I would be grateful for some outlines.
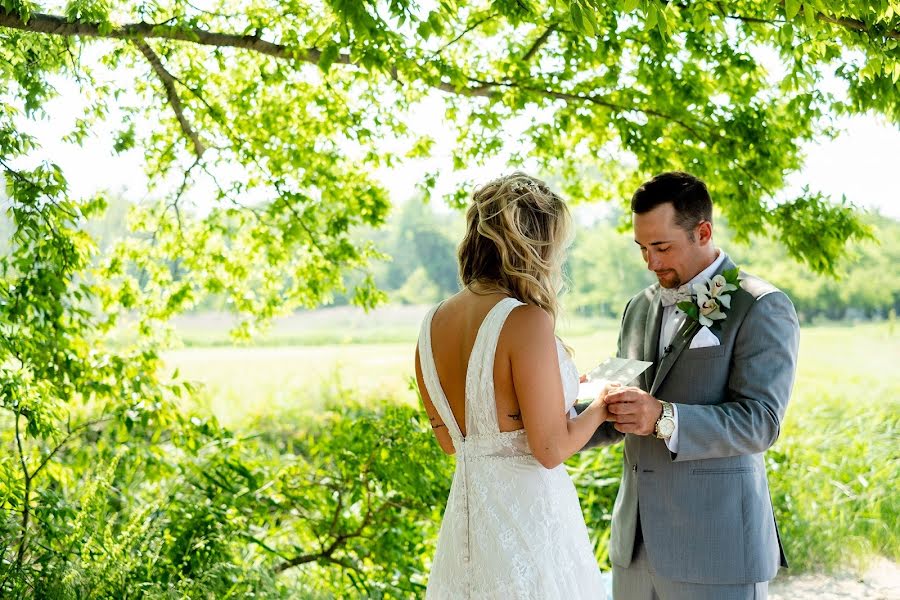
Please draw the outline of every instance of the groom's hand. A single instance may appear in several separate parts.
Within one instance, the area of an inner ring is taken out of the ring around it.
[[[615,423],[615,429],[623,433],[630,433],[644,436],[654,434],[656,424],[662,413],[662,405],[660,401],[645,391],[635,387],[624,387],[610,392],[606,398],[606,402],[610,416],[610,420]]]

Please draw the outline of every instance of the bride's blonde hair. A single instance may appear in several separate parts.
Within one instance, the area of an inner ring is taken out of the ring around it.
[[[489,182],[476,190],[466,216],[467,232],[457,251],[462,284],[468,286],[473,283],[496,288],[523,302],[539,306],[550,314],[555,321],[559,311],[558,296],[564,287],[563,268],[566,251],[572,240],[572,220],[565,202],[542,181],[521,172],[515,172]]]

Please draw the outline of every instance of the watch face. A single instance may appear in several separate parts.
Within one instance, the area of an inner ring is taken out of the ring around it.
[[[674,433],[675,425],[674,420],[669,418],[664,418],[660,420],[658,427],[659,433],[662,437],[668,438]]]

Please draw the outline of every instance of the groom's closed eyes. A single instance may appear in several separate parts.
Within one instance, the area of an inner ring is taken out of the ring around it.
[[[660,241],[658,242],[653,242],[648,245],[655,247],[657,252],[664,253],[670,250],[672,242],[670,241]],[[634,242],[639,246],[642,253],[646,254],[648,250],[645,246],[636,241]]]

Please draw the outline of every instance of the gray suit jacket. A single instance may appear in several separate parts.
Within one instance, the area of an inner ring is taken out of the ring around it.
[[[743,584],[772,580],[780,565],[787,566],[773,514],[763,454],[776,441],[794,383],[800,329],[794,308],[787,296],[763,280],[741,272],[742,286],[732,294],[732,305],[725,319],[710,328],[720,341],[720,346],[689,349],[690,339],[678,332],[673,336],[671,350],[662,357],[657,357],[662,315],[658,283],[646,289],[627,303],[619,336],[618,356],[655,362],[635,383],[658,398],[678,405],[678,454],[670,453],[664,442],[652,436],[622,435],[609,422],[600,427],[586,447],[605,445],[625,439],[623,476],[613,512],[610,551],[612,564],[628,567],[632,559],[638,517],[651,566],[660,575],[671,580],[707,584]],[[719,272],[735,267],[727,256]]]

